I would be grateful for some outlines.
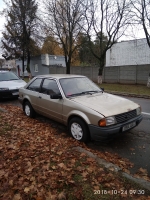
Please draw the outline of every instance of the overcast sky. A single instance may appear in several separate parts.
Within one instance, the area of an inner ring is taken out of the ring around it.
[[[135,30],[135,28],[133,32],[135,32],[131,34],[133,34],[133,37],[124,36],[119,40],[121,41],[125,40],[129,40],[139,38],[145,38],[145,36],[143,30]],[[2,32],[4,27],[4,23],[5,21],[4,17],[0,16],[0,46],[1,46],[1,42]],[[3,1],[4,0],[0,0],[0,12],[4,9],[5,5]],[[132,31],[130,30],[126,33],[129,35],[130,35]],[[1,48],[0,49],[0,59],[1,57]]]
[[[2,30],[4,25],[4,21],[5,21],[4,17],[0,16],[0,47],[1,45]],[[2,11],[5,5],[3,1],[4,0],[0,0],[0,13]],[[1,47],[0,49],[0,58],[2,58],[2,54],[1,56],[2,52]]]
[[[4,21],[5,21],[4,17],[0,16],[0,37],[3,35],[1,33],[4,25]],[[3,10],[5,5],[3,1],[1,0],[0,1],[0,12]]]

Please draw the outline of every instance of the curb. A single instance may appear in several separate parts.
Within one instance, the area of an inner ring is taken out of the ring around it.
[[[150,96],[148,95],[139,95],[131,93],[127,93],[112,91],[107,90],[103,91],[106,92],[110,94],[119,95],[123,96],[134,97],[141,98],[150,99]]]
[[[82,153],[84,153],[90,157],[95,159],[96,160],[98,164],[102,165],[109,170],[111,169],[113,172],[117,172],[121,173],[122,176],[141,185],[143,188],[148,190],[149,192],[150,190],[150,182],[140,178],[136,178],[132,176],[131,175],[124,172],[123,172],[121,168],[119,167],[118,166],[106,161],[105,160],[100,158],[89,151],[88,151],[83,148],[78,146],[79,147],[74,147],[73,150],[76,150]]]
[[[3,112],[8,112],[6,110],[0,107],[0,111]]]

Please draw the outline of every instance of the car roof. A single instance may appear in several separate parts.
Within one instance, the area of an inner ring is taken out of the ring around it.
[[[1,73],[10,72],[11,70],[7,68],[0,68],[0,71]]]
[[[47,75],[40,75],[36,77],[41,78],[54,78],[59,79],[64,78],[68,78],[81,77],[86,77],[81,75],[65,74],[49,74]]]
[[[0,70],[0,73],[4,73],[9,72],[11,71],[4,70]]]

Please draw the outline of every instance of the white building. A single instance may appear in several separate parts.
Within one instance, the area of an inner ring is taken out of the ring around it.
[[[106,67],[115,66],[120,66],[141,65],[145,65],[150,64],[150,49],[145,38],[143,39],[139,39],[135,40],[125,41],[119,42],[113,45],[112,48],[107,51],[106,56]]]

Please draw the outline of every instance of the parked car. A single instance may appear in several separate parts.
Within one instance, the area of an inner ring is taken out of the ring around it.
[[[26,82],[19,78],[16,74],[11,71],[2,69],[1,71],[0,69],[0,99],[7,98],[18,97],[19,95],[19,88],[20,88],[26,85]]]
[[[38,76],[34,78],[24,87],[19,89],[19,100],[23,106],[23,110],[28,117],[34,117],[36,112],[38,113],[55,120],[60,122],[68,126],[69,131],[73,138],[80,141],[86,142],[90,139],[95,140],[99,140],[103,138],[110,137],[118,133],[122,134],[138,125],[142,119],[141,110],[141,106],[131,101],[121,97],[106,93],[94,83],[89,79],[86,76],[74,75],[54,74],[52,75],[48,75]]]

